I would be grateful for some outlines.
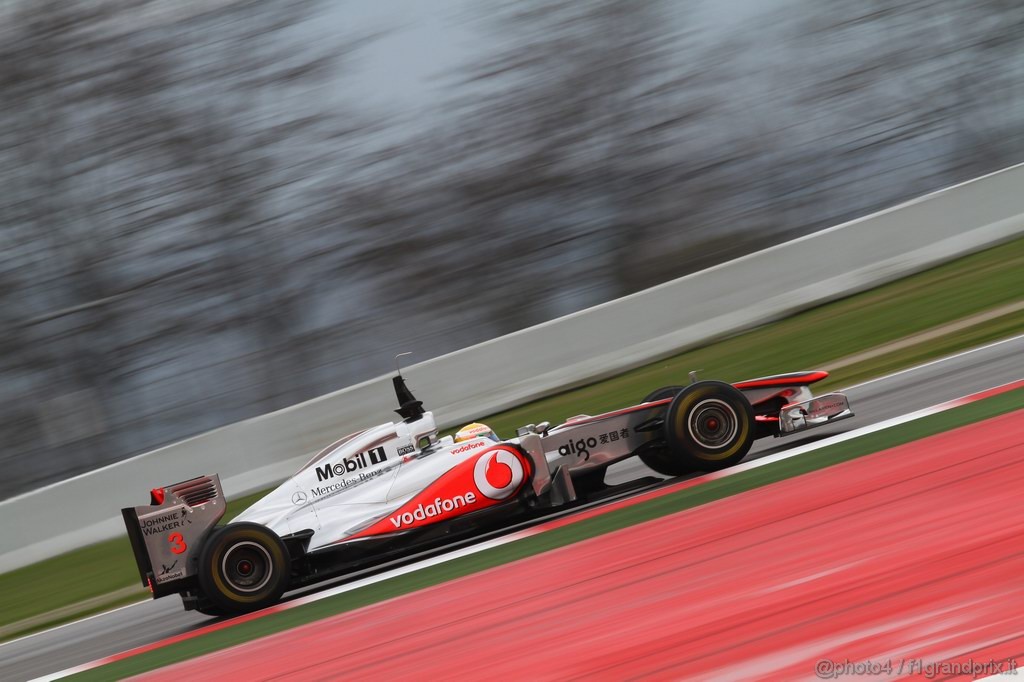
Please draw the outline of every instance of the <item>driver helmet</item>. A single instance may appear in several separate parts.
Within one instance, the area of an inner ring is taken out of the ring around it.
[[[453,441],[457,443],[467,441],[476,438],[484,437],[499,443],[499,439],[492,429],[486,425],[481,423],[471,423],[458,430]]]

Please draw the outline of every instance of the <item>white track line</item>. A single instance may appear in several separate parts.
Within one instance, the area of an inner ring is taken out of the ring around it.
[[[989,349],[1003,344],[1021,340],[1024,340],[1024,335],[1018,335],[950,355],[880,377],[874,378],[852,386],[846,387],[840,390],[848,391],[859,388],[870,384],[906,374],[931,366],[956,359],[974,353]]]
[[[20,642],[42,634],[51,633],[73,625],[81,623],[114,613],[152,601],[152,599],[142,599],[142,600],[128,604],[105,611],[87,616],[40,631],[21,636],[15,639],[0,643],[0,648]]]

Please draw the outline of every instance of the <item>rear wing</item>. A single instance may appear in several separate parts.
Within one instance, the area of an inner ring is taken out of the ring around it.
[[[122,514],[143,585],[149,587],[156,597],[178,592],[181,582],[195,575],[202,545],[208,534],[226,512],[226,502],[218,475],[199,477],[150,491],[150,505],[122,508]]]

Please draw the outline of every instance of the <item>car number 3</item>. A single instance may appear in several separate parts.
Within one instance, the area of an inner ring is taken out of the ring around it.
[[[171,546],[171,551],[175,554],[180,554],[187,550],[187,545],[185,542],[181,533],[175,532],[168,535],[168,541]]]

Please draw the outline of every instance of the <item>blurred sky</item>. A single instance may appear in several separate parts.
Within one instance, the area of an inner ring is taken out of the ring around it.
[[[473,0],[389,0],[382,2],[367,0],[349,0],[330,4],[331,30],[343,35],[381,34],[361,49],[348,72],[341,76],[343,87],[341,93],[348,105],[357,102],[368,108],[399,116],[424,117],[443,115],[445,102],[457,93],[452,86],[464,80],[475,59],[489,50],[498,37],[485,12],[486,4]],[[681,12],[669,14],[682,25],[682,12],[687,12],[687,23],[699,26],[700,33],[709,40],[742,24],[804,0],[686,0],[675,3]]]
[[[380,37],[361,50],[351,72],[345,78],[348,99],[397,113],[424,114],[444,101],[450,93],[445,92],[457,77],[457,72],[470,62],[472,55],[482,47],[478,23],[471,20],[478,16],[473,0],[437,0],[427,3],[416,0],[390,0],[383,2],[351,0],[330,5],[335,24],[344,33],[355,35],[362,33],[381,33]]]

